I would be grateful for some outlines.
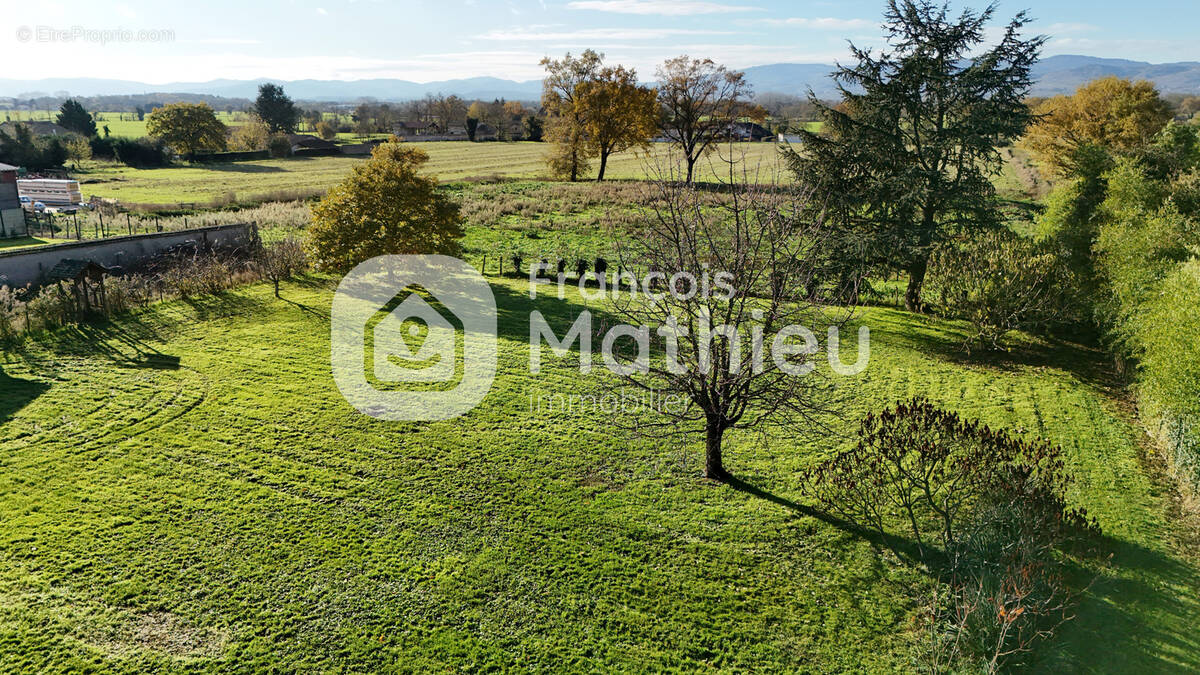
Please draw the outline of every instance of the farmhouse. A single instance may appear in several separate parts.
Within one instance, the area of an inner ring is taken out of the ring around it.
[[[335,151],[339,148],[336,143],[308,134],[288,134],[287,137],[290,143],[292,152],[317,150],[320,151]]]
[[[6,164],[0,163],[0,238],[18,237],[27,236],[28,232],[24,217],[24,211],[21,207],[18,194],[16,179],[18,167]]]
[[[53,122],[47,121],[10,121],[0,124],[0,130],[11,136],[14,135],[17,125],[25,125],[33,136],[58,136],[69,135],[73,133],[67,129]]]
[[[427,122],[421,121],[401,121],[394,127],[394,133],[399,136],[418,136],[427,134],[435,130],[432,125]]]
[[[497,129],[489,124],[481,123],[477,125],[475,130],[474,141],[494,141],[498,139],[498,133]]]
[[[766,129],[757,123],[749,122],[733,122],[729,128],[729,135],[732,140],[743,141],[761,141],[772,137],[773,135]]]

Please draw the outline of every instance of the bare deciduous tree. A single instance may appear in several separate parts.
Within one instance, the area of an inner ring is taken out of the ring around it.
[[[666,61],[658,68],[656,74],[659,83],[658,98],[662,113],[662,132],[683,150],[686,164],[686,182],[692,183],[695,163],[713,148],[722,136],[728,133],[730,124],[736,120],[740,112],[751,107],[747,100],[752,91],[742,72],[730,71],[708,59],[693,59],[684,55]]]
[[[255,256],[255,262],[262,276],[273,283],[275,297],[280,297],[280,283],[284,280],[288,279],[308,268],[308,259],[301,242],[293,237],[288,237],[274,244],[262,247]]]
[[[730,161],[730,180],[718,191],[697,189],[672,176],[649,183],[656,194],[646,223],[625,238],[620,253],[620,269],[643,275],[643,287],[654,294],[610,294],[610,316],[627,325],[652,327],[664,343],[662,357],[642,358],[620,373],[623,383],[659,401],[675,395],[692,403],[681,410],[663,409],[650,425],[686,432],[703,430],[706,439],[705,476],[718,480],[727,479],[721,445],[727,430],[778,425],[809,428],[826,409],[815,394],[822,380],[814,373],[817,342],[813,327],[839,325],[849,318],[850,308],[826,305],[824,293],[812,292],[824,282],[822,250],[829,232],[820,223],[806,219],[804,192],[756,182],[744,174],[735,182]]]

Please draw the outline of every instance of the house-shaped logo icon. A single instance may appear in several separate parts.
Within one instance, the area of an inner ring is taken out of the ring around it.
[[[449,382],[454,380],[457,361],[457,331],[449,321],[417,294],[411,293],[407,298],[375,325],[373,333],[374,352],[373,361],[375,378],[381,382],[395,383],[406,382]],[[414,354],[409,342],[419,342],[420,346]]]

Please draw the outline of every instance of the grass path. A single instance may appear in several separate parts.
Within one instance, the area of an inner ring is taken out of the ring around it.
[[[528,295],[520,282],[496,282],[502,339],[497,384],[481,406],[460,420],[426,424],[384,423],[352,413],[329,380],[327,282],[287,283],[282,302],[261,285],[200,301],[171,303],[109,325],[64,331],[46,344],[0,355],[0,670],[56,672],[419,670],[468,669],[878,671],[910,670],[914,648],[913,595],[929,583],[920,573],[876,552],[862,539],[803,513],[797,472],[846,441],[858,414],[918,393],[974,417],[1063,444],[1079,480],[1074,499],[1100,518],[1116,557],[1056,649],[1042,655],[1042,669],[1105,672],[1194,672],[1200,668],[1200,573],[1177,552],[1168,491],[1143,455],[1140,435],[1102,376],[1102,360],[1083,349],[1034,343],[990,363],[967,360],[955,349],[957,326],[885,308],[869,309],[861,318],[873,331],[871,365],[861,379],[846,383],[848,408],[832,433],[806,439],[733,437],[728,464],[753,490],[736,490],[699,480],[699,448],[614,434],[609,413],[531,410],[530,396],[576,391],[578,375],[569,358],[533,377],[527,370]],[[561,330],[580,308],[577,296],[538,300],[536,306]]]

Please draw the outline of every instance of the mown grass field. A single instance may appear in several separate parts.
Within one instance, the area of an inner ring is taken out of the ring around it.
[[[109,130],[109,135],[118,137],[139,138],[147,135],[145,120],[137,120],[133,113],[111,112],[94,112],[98,132],[103,134],[103,129],[106,125]],[[0,111],[0,115],[6,115],[14,121],[30,120],[55,121],[58,111]],[[237,112],[231,114],[226,111],[215,111],[217,118],[224,123],[231,126],[236,126],[245,122],[245,113]]]
[[[329,157],[293,158],[206,165],[181,165],[156,169],[137,169],[125,166],[93,163],[74,175],[80,180],[83,196],[97,195],[130,203],[168,204],[182,202],[205,203],[224,198],[231,192],[238,200],[247,201],[268,197],[274,193],[319,193],[339,182],[362,158],[335,156]],[[515,177],[541,177],[547,174],[544,158],[549,146],[542,143],[521,142],[505,143],[431,142],[414,144],[431,155],[425,171],[447,181],[490,176]],[[607,176],[614,179],[643,178],[656,167],[671,161],[671,149],[656,145],[651,155],[632,152],[621,153],[610,159]],[[761,166],[765,172],[779,169],[777,147],[771,143],[745,143],[732,146],[734,157],[749,167]],[[712,178],[713,172],[723,169],[715,152],[700,170],[702,176]]]
[[[0,250],[5,249],[13,249],[30,247],[56,243],[62,243],[76,240],[70,239],[62,239],[51,237],[31,236],[29,237],[21,237],[0,239]]]
[[[583,306],[577,295],[531,301],[522,282],[493,279],[500,310],[500,368],[495,387],[480,407],[458,420],[427,424],[379,422],[357,414],[343,401],[330,379],[328,323],[331,280],[317,277],[285,285],[282,301],[261,284],[205,300],[168,302],[111,324],[62,331],[35,344],[0,352],[0,668],[25,672],[318,672],[536,670],[900,671],[913,669],[917,627],[914,616],[930,581],[852,533],[811,515],[799,493],[798,471],[846,443],[861,413],[919,393],[974,418],[1062,444],[1078,481],[1071,499],[1101,520],[1114,558],[1054,647],[1038,655],[1042,671],[1194,672],[1200,668],[1200,572],[1182,544],[1171,497],[1096,352],[1026,340],[1006,356],[974,361],[958,352],[959,326],[886,308],[867,308],[858,319],[872,328],[871,363],[862,377],[841,382],[847,403],[829,431],[802,438],[734,436],[726,460],[745,486],[737,489],[700,480],[699,445],[625,437],[604,411],[551,412],[530,406],[530,397],[604,386],[602,378],[583,385],[570,355],[536,376],[528,374],[528,311],[537,306],[560,331]]]

